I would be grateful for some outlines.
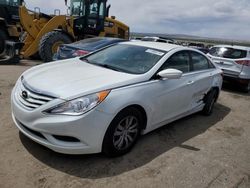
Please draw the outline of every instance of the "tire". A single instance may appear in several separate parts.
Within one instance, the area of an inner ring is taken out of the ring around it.
[[[205,105],[202,111],[203,114],[207,116],[211,115],[213,111],[214,105],[216,101],[217,95],[217,93],[218,95],[217,90],[213,89],[205,96],[204,103],[205,101]]]
[[[2,29],[0,29],[0,57],[3,57],[5,53],[5,42],[8,38],[8,36],[4,30]]]
[[[44,62],[49,62],[53,60],[53,56],[56,52],[58,46],[62,44],[65,44],[72,43],[72,42],[71,38],[64,33],[59,31],[53,31],[44,35],[41,40],[39,46],[39,54],[41,58]]]
[[[104,137],[102,150],[105,155],[109,157],[115,157],[123,155],[129,152],[133,147],[136,143],[139,137],[141,132],[141,128],[143,125],[143,117],[141,113],[137,108],[131,107],[132,108],[127,108],[123,110],[114,118],[106,132],[105,136]]]
[[[247,93],[250,91],[250,81],[247,82],[249,83],[242,85],[242,87],[243,91]]]

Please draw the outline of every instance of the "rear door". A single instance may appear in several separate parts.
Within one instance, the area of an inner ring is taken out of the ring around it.
[[[203,55],[200,53],[194,51],[190,51],[192,71],[189,73],[192,78],[192,87],[193,95],[191,101],[191,107],[192,109],[197,107],[203,104],[203,99],[205,95],[211,88],[213,80],[214,75],[216,74],[215,71],[216,70],[214,66],[207,57]]]

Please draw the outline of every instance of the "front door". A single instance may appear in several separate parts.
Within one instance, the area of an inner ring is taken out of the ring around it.
[[[153,114],[153,120],[152,124],[157,125],[171,119],[176,117],[190,110],[190,103],[192,96],[192,77],[188,74],[191,68],[190,65],[190,57],[188,51],[180,51],[171,56],[164,64],[159,71],[165,69],[172,68],[180,70],[183,72],[183,76],[179,79],[171,79],[159,80],[155,81],[152,85],[152,96],[151,100],[154,101]]]

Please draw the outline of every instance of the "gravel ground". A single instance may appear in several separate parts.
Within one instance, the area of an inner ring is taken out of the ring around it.
[[[208,117],[197,114],[188,117],[161,128],[147,135],[143,136],[133,150],[128,154],[122,157],[111,159],[107,158],[100,154],[74,156],[58,154],[33,142],[19,133],[11,118],[10,107],[10,94],[15,82],[22,72],[39,62],[29,62],[25,61],[18,65],[7,66],[2,64],[0,68],[0,179],[0,188],[56,187],[120,187],[140,187],[144,188],[151,187],[195,187],[199,188],[206,187],[223,187],[227,188],[231,187],[250,188],[250,94],[246,94],[239,92],[235,89],[227,86],[222,92],[216,105],[212,116]]]

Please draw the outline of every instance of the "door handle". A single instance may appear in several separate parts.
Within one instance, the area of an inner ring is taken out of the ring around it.
[[[194,83],[194,81],[189,81],[188,80],[187,85],[190,85]]]

